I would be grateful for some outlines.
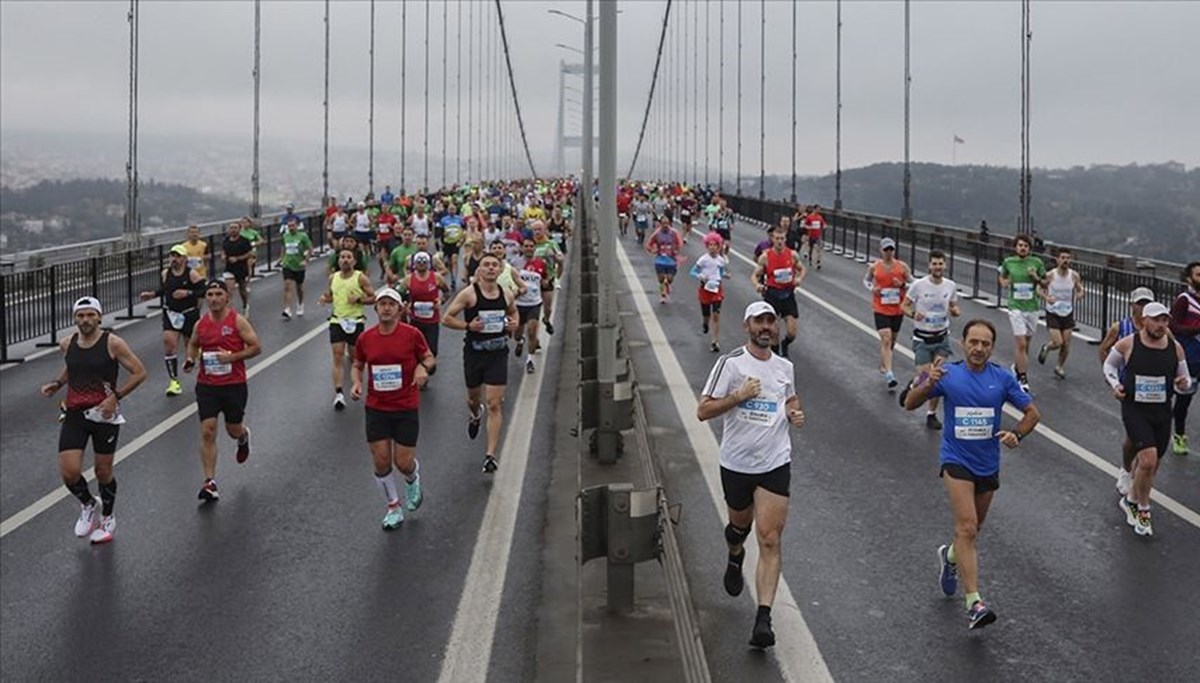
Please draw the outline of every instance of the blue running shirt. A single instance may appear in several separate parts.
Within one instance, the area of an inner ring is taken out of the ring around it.
[[[1000,429],[1003,405],[1007,402],[1022,410],[1032,402],[1031,397],[1021,389],[1014,375],[991,361],[979,372],[971,371],[963,360],[944,366],[946,374],[930,393],[930,398],[940,397],[944,398],[944,413],[940,463],[961,465],[977,477],[988,477],[998,472],[1000,463],[1000,444],[995,435]]]

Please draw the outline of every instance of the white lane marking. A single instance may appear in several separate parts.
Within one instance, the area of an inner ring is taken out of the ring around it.
[[[1036,427],[1034,431],[1106,474],[1113,477],[1117,476],[1118,468],[1096,454],[1042,422]],[[1194,526],[1200,529],[1200,514],[1156,489],[1151,490],[1151,499]],[[858,320],[821,298],[803,289],[798,289],[798,293],[816,303],[852,326],[877,339],[879,334],[867,325]],[[910,359],[914,358],[913,352],[903,344],[897,343],[895,350]],[[1016,419],[1020,419],[1022,414],[1010,405],[1005,404],[1003,412]],[[754,265],[753,261],[740,253],[730,250],[732,254],[748,264]]]
[[[127,445],[116,452],[114,459],[114,466],[136,453],[197,411],[196,403],[192,401],[155,426],[140,435]],[[70,495],[66,489],[60,486],[40,498],[17,513],[0,522],[0,539],[19,528]],[[324,322],[248,369],[247,378],[251,378],[271,366],[328,329],[328,324]],[[95,478],[94,468],[89,468],[84,474],[87,481],[92,482]]]
[[[505,421],[507,429],[501,448],[500,466],[495,475],[455,615],[451,635],[444,650],[439,682],[450,683],[485,682],[488,677],[498,615],[501,605],[518,512],[521,500],[534,424],[547,371],[544,362],[533,382],[528,374],[522,383],[512,412]],[[555,318],[562,319],[562,305],[555,307]]]
[[[676,356],[624,250],[620,248],[617,252],[627,286],[631,292],[679,417],[706,482],[712,503],[720,519],[725,519],[726,509],[719,479],[719,445],[711,429],[695,417],[698,401]],[[833,681],[832,677],[785,578],[781,575],[778,583],[775,607],[772,613],[779,646],[771,650],[786,681]],[[758,549],[756,537],[753,533],[744,545],[748,567],[757,567]],[[749,596],[757,605],[755,583],[750,572]]]

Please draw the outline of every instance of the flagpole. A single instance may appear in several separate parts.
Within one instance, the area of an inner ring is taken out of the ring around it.
[[[956,160],[957,140],[952,135],[952,166],[956,166]]]

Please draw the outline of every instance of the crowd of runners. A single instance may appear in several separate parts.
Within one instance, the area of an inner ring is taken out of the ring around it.
[[[281,225],[283,292],[280,317],[286,322],[305,316],[305,278],[314,259],[325,265],[317,300],[328,311],[331,409],[343,412],[349,400],[365,402],[365,430],[375,480],[387,503],[382,528],[393,529],[423,501],[417,450],[420,396],[437,370],[441,327],[462,334],[465,419],[469,440],[486,427],[480,470],[490,474],[498,470],[510,352],[532,374],[548,336],[571,233],[576,188],[571,180],[458,187],[426,195],[383,193],[377,200],[327,204],[320,227],[327,254],[320,253],[290,205]],[[925,426],[941,432],[940,471],[953,522],[951,541],[937,546],[940,589],[948,596],[962,594],[972,630],[996,621],[996,613],[980,595],[977,538],[999,484],[1000,447],[1017,448],[1041,420],[1030,380],[1031,354],[1041,366],[1053,357],[1053,378],[1067,380],[1076,308],[1091,286],[1074,267],[1070,249],[1059,248],[1049,269],[1026,236],[1017,236],[997,268],[1016,358],[1008,368],[989,360],[1007,335],[982,316],[953,327],[964,314],[958,287],[947,275],[947,254],[929,249],[922,277],[898,257],[896,241],[883,236],[862,278],[879,342],[880,391],[895,392],[905,410],[925,409]],[[803,315],[795,293],[821,264],[827,225],[820,206],[798,207],[769,228],[742,273],[759,297],[741,312],[742,343],[716,360],[700,396],[698,419],[722,418],[721,479],[727,506],[725,590],[740,595],[745,542],[755,524],[761,553],[756,577],[759,606],[750,644],[763,648],[775,644],[770,611],[780,571],[779,537],[788,512],[792,429],[805,423],[791,358]],[[262,352],[249,312],[258,233],[252,220],[230,224],[221,247],[222,273],[206,273],[207,247],[195,231],[172,250],[158,290],[141,293],[143,299],[161,298],[166,396],[182,393],[178,370],[197,375],[195,394],[201,423],[201,500],[216,501],[217,421],[222,414],[239,463],[251,454],[246,361]],[[1106,330],[1091,376],[1105,378],[1120,406],[1124,441],[1118,507],[1137,536],[1152,536],[1151,491],[1160,459],[1168,452],[1187,455],[1186,418],[1200,375],[1200,262],[1183,269],[1184,288],[1171,301],[1160,301],[1144,286],[1130,292],[1130,312]],[[119,401],[146,379],[147,371],[119,337],[101,330],[101,302],[85,297],[74,305],[78,331],[62,343],[66,366],[41,392],[49,396],[68,386],[58,459],[64,484],[82,505],[75,533],[99,544],[113,539],[116,484],[111,465],[121,421]],[[660,305],[671,304],[681,267],[695,280],[703,337],[713,353],[720,353],[722,312],[736,220],[727,200],[711,189],[673,184],[626,183],[617,192],[618,236],[650,254]],[[902,385],[895,350],[911,318],[912,379]],[[80,473],[84,447],[92,439],[101,500],[96,501]],[[1017,424],[1001,426],[1006,404],[1020,412]],[[688,267],[688,240],[699,241],[704,250]],[[128,372],[124,384],[117,383],[118,365]],[[402,496],[393,470],[405,479]]]

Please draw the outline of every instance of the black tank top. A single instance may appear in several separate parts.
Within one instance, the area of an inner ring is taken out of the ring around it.
[[[476,317],[483,317],[486,331],[480,332],[474,332],[468,329],[465,338],[468,347],[475,343],[474,350],[493,350],[486,348],[479,348],[479,344],[493,340],[490,344],[503,348],[507,347],[503,338],[505,334],[504,328],[507,305],[503,288],[498,287],[498,298],[490,299],[485,297],[478,283],[472,284],[476,297],[476,305],[465,310],[464,319],[469,325]]]
[[[1174,379],[1177,371],[1178,361],[1174,343],[1169,343],[1165,349],[1156,349],[1145,346],[1141,341],[1141,336],[1139,332],[1133,336],[1133,346],[1125,368],[1123,383],[1125,394],[1124,403],[1152,413],[1170,414],[1171,406],[1171,399],[1174,394]]]
[[[481,257],[477,257],[473,254],[468,257],[466,264],[466,271],[469,278],[473,278],[481,260]]]
[[[191,279],[191,269],[185,266],[182,275],[175,275],[171,269],[167,268],[163,283],[163,289],[166,294],[166,306],[170,311],[183,312],[197,308],[198,300]],[[193,293],[182,299],[175,299],[171,295],[176,289],[186,289]]]
[[[108,352],[109,332],[103,332],[97,342],[86,349],[78,345],[78,334],[73,334],[66,353],[67,381],[68,390],[66,400],[66,407],[70,410],[85,410],[101,403],[107,397],[109,390],[115,390],[118,373],[118,363]]]

